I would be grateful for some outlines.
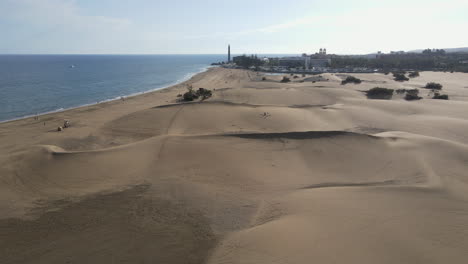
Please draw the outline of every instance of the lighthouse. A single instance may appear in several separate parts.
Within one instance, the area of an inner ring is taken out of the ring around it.
[[[231,56],[230,45],[228,45],[228,63],[232,62],[231,61]]]

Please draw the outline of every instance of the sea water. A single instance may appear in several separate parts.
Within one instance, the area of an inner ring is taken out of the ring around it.
[[[177,83],[187,80],[192,76],[207,69],[211,63],[226,60],[226,56],[222,55],[0,55],[0,121],[10,120],[87,105],[168,87]]]

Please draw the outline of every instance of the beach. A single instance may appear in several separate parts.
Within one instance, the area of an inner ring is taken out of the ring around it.
[[[407,82],[395,82],[390,74],[350,74],[361,79],[363,83],[341,85],[346,74],[299,75],[287,83],[281,83],[282,75],[268,75],[252,71],[216,67],[194,76],[190,80],[165,89],[102,103],[0,124],[0,258],[2,263],[285,263],[466,263],[468,256],[468,73],[424,72]],[[401,89],[419,88],[422,100],[407,101],[396,93],[391,100],[369,100],[364,92],[374,87]],[[191,85],[194,89],[205,88],[213,90],[213,96],[203,101],[182,103],[179,96]],[[430,90],[421,88],[429,82],[441,83],[450,100],[431,100]],[[70,127],[58,132],[65,119],[70,121]]]

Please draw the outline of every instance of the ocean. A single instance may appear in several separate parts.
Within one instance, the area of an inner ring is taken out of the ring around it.
[[[180,82],[187,80],[195,74],[206,70],[211,63],[226,60],[226,55],[0,55],[0,121],[12,120],[33,115],[58,111],[115,99],[124,96],[128,96],[168,87]]]

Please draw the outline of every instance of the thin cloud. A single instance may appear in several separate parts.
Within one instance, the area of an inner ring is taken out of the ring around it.
[[[323,16],[314,16],[312,17],[306,17],[285,22],[257,28],[252,29],[233,32],[217,32],[208,34],[194,35],[190,36],[186,36],[185,39],[192,39],[213,38],[234,38],[247,35],[260,33],[267,34],[275,33],[290,29],[301,26],[308,25],[313,25],[323,19]]]
[[[285,23],[277,24],[261,28],[255,30],[256,32],[269,33],[273,33],[281,31],[300,26],[308,25],[312,25],[317,22],[323,17],[319,16],[314,16],[312,17],[307,17],[290,21]]]
[[[132,24],[130,20],[125,18],[118,18],[103,16],[93,16],[81,14],[81,11],[75,1],[69,0],[6,0],[0,4],[0,14],[3,18],[18,22],[33,24],[39,26],[58,26],[78,28],[82,27],[89,28],[90,26],[98,28],[115,29],[125,28]]]

